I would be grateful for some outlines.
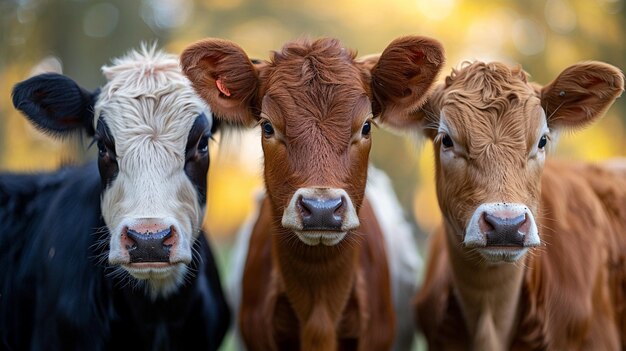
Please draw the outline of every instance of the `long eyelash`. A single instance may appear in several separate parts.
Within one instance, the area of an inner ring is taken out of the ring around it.
[[[205,129],[205,131],[201,134],[200,138],[205,137],[205,136],[209,138],[209,140],[215,141],[213,133],[211,133],[211,129]]]
[[[440,143],[443,138],[445,134],[446,133],[440,132],[439,132],[432,141],[436,144]]]
[[[98,139],[95,137],[94,137],[89,144],[88,146],[87,144],[87,148],[89,151],[93,145],[94,144],[98,142]]]
[[[439,129],[439,122],[427,122],[421,127],[424,128],[426,130],[431,130],[438,131]]]
[[[96,135],[97,136],[94,136],[92,140],[87,147],[87,149],[89,149],[101,139]]]
[[[438,128],[440,124],[440,115],[432,110],[426,107],[421,110],[424,112],[425,116],[425,124],[430,127],[431,126],[435,126],[437,127],[433,129],[438,129]]]
[[[256,122],[254,126],[255,127],[259,126],[265,121],[267,121],[271,123],[270,119],[269,119],[265,113],[260,113],[259,118]]]

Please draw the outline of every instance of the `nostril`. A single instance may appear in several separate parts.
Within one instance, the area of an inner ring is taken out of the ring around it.
[[[490,219],[487,218],[488,214],[485,212],[483,212],[480,219],[479,224],[481,231],[484,233],[490,232],[495,230],[494,225],[490,222],[491,216],[490,217],[489,215]]]
[[[484,217],[485,223],[492,229],[490,230],[495,230],[498,225],[499,221],[498,222],[499,218],[493,215],[486,213],[485,213],[483,219]]]
[[[122,244],[126,249],[130,251],[131,250],[136,249],[137,245],[136,241],[133,237],[136,232],[135,232],[131,230],[134,234],[129,234],[129,229],[128,227],[124,227],[121,238]]]
[[[524,216],[523,220],[519,226],[518,230],[521,234],[525,235],[529,232],[530,228],[530,222],[528,219],[528,215],[526,214],[524,214]]]
[[[169,231],[171,232],[164,237],[163,244],[165,246],[170,247],[175,243],[176,239],[176,228],[175,230],[174,226],[170,226]]]
[[[342,197],[340,198],[339,198],[333,209],[333,214],[336,216],[340,216],[343,214],[344,210],[344,201]]]
[[[301,213],[303,217],[307,217],[311,216],[311,207],[308,206],[310,206],[309,201],[305,201],[305,199],[301,196],[300,196],[297,203]]]

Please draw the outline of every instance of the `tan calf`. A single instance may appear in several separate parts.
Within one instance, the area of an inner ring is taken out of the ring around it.
[[[545,162],[547,150],[552,148],[560,131],[584,127],[601,117],[623,90],[623,74],[613,66],[597,62],[585,62],[567,68],[549,85],[542,87],[528,83],[526,73],[499,63],[475,62],[456,70],[434,92],[422,110],[410,117],[433,141],[435,149],[437,197],[445,221],[432,239],[425,282],[416,300],[416,314],[432,350],[468,349],[475,350],[582,350],[618,350],[625,347],[626,235],[626,176],[598,166],[565,164]]]

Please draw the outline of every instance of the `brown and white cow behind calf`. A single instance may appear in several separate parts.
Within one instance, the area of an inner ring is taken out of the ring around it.
[[[528,83],[526,73],[519,68],[509,68],[501,63],[467,63],[451,74],[444,83],[436,87],[427,104],[414,116],[414,121],[433,141],[435,150],[437,197],[445,221],[432,239],[425,280],[416,300],[416,315],[431,348],[437,350],[463,349],[482,350],[619,350],[626,347],[626,176],[597,165],[545,162],[546,150],[551,149],[559,132],[584,127],[601,117],[623,90],[625,78],[617,68],[601,62],[585,62],[568,67],[551,83],[544,87]]]
[[[203,40],[186,49],[181,58],[184,70],[201,96],[210,103],[216,114],[228,122],[261,127],[266,195],[251,236],[243,280],[238,326],[247,348],[253,350],[334,350],[338,349],[383,350],[391,348],[394,339],[395,325],[384,239],[372,208],[376,197],[364,199],[373,116],[391,121],[419,108],[443,63],[443,50],[437,41],[420,37],[404,37],[392,42],[380,56],[361,62],[335,39],[299,40],[288,43],[267,62],[253,65],[243,50],[234,43],[217,39]]]

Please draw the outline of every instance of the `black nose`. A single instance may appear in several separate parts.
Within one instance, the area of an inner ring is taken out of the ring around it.
[[[318,198],[310,198],[300,197],[299,206],[302,216],[304,230],[328,230],[337,231],[341,229],[342,223],[343,201],[341,197],[328,199]]]
[[[164,244],[165,240],[172,236],[171,228],[164,229],[166,230],[153,233],[140,233],[131,229],[127,229],[127,235],[135,244],[131,246],[127,246],[131,263],[148,262],[169,262],[170,249],[172,245],[168,245]]]
[[[524,234],[519,231],[520,227],[526,222],[526,215],[524,214],[517,217],[507,218],[502,218],[486,213],[485,212],[484,217],[485,222],[490,225],[493,229],[486,233],[487,241],[487,246],[524,246]]]

